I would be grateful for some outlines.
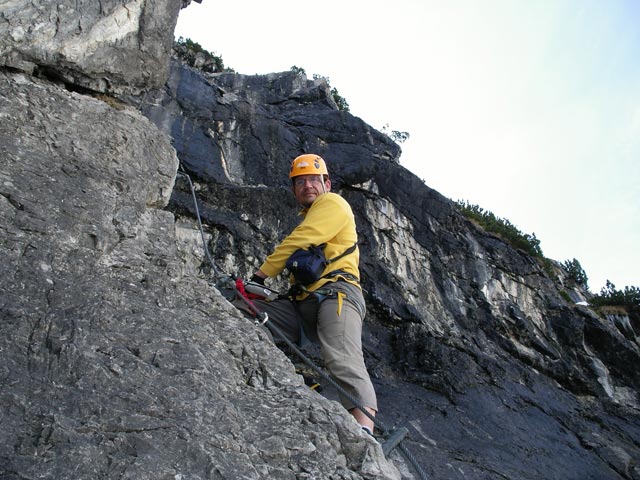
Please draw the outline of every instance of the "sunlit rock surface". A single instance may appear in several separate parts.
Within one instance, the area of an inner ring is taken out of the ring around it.
[[[46,75],[74,86],[102,92],[139,92],[151,86],[162,86],[167,74],[167,60],[173,41],[173,32],[181,4],[175,0],[105,0],[90,2],[40,0],[36,2],[25,0],[8,0],[0,6],[0,65],[39,75]]]

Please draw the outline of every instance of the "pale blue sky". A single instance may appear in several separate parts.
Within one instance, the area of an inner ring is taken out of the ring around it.
[[[221,56],[226,65],[243,74],[285,71],[294,65],[305,69],[309,77],[316,74],[330,78],[330,82],[349,103],[351,112],[379,130],[387,123],[392,130],[408,131],[412,137],[403,145],[402,164],[444,195],[454,200],[465,199],[513,222],[523,233],[536,233],[546,257],[561,261],[577,257],[588,275],[592,292],[598,292],[608,278],[620,289],[627,285],[640,285],[640,0],[467,0],[327,1],[321,2],[237,0],[225,3],[203,0],[202,4],[192,3],[179,17],[176,36],[188,37]]]

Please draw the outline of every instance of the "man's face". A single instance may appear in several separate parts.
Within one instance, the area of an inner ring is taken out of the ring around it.
[[[313,202],[319,195],[325,192],[329,192],[332,184],[328,178],[324,183],[324,191],[323,188],[323,182],[322,175],[302,175],[293,178],[293,189],[296,200],[305,207],[310,207]]]

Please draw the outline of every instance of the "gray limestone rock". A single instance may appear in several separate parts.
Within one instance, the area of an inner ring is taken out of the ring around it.
[[[215,289],[194,218],[195,209],[185,177],[176,175],[179,160],[194,180],[207,244],[220,271],[247,276],[298,220],[286,177],[290,160],[300,152],[317,152],[329,162],[334,189],[351,203],[359,226],[362,277],[368,309],[363,338],[365,357],[379,397],[381,423],[410,429],[405,445],[432,479],[640,479],[640,417],[638,320],[617,314],[605,317],[566,298],[586,299],[587,293],[574,288],[568,295],[560,266],[531,257],[465,219],[448,200],[398,164],[400,147],[360,119],[338,109],[325,82],[292,72],[255,76],[226,73],[203,74],[172,59],[167,75],[168,56],[178,9],[190,0],[63,2],[8,0],[0,12],[0,290],[0,478],[182,478],[385,479],[416,478],[417,472],[397,449],[385,460],[381,449],[333,399],[336,393],[327,385],[322,396],[306,388],[291,362],[253,323],[239,314]],[[306,352],[321,364],[317,348]],[[90,96],[89,91],[118,94]],[[284,277],[273,282],[284,289]]]
[[[68,84],[101,92],[139,92],[151,86],[162,86],[167,74],[167,59],[173,43],[173,33],[181,5],[177,0],[103,0],[99,2],[89,1],[47,1],[10,0],[2,3],[0,13],[0,65],[14,68],[30,73],[37,73],[56,78]]]
[[[0,174],[1,315],[0,333],[0,478],[149,478],[399,478],[398,472],[384,457],[378,444],[364,435],[355,422],[337,403],[325,399],[305,387],[288,359],[201,277],[190,275],[178,252],[175,217],[164,209],[175,180],[177,158],[166,137],[131,107],[117,109],[106,103],[21,74],[0,73],[2,112],[0,134],[3,168]]]

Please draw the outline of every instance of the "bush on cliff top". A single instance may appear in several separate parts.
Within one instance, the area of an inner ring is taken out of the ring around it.
[[[600,293],[595,295],[590,301],[591,304],[595,306],[617,306],[633,308],[640,308],[640,288],[633,286],[627,286],[622,290],[618,290],[613,283],[608,280],[606,282],[606,286],[601,289]]]
[[[174,51],[179,58],[190,66],[207,73],[226,72],[233,72],[233,69],[225,67],[222,57],[208,51],[202,47],[199,43],[195,42],[188,38],[179,37],[174,44]]]
[[[576,284],[586,290],[589,290],[588,283],[588,278],[586,274],[579,261],[575,259],[563,261],[562,266],[567,273],[569,279],[573,280]]]
[[[459,200],[455,204],[461,212],[467,217],[476,222],[482,227],[489,232],[497,235],[509,243],[515,248],[520,249],[533,256],[543,258],[542,250],[540,246],[540,242],[534,233],[530,234],[523,233],[512,224],[509,220],[495,216],[492,212],[487,211],[477,205],[473,205],[467,201]]]

